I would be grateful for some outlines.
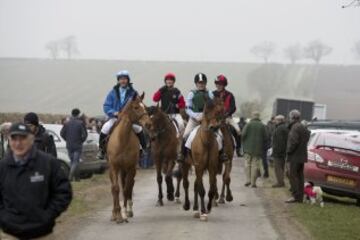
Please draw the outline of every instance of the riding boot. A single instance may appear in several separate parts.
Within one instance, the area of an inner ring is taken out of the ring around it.
[[[229,161],[229,159],[227,155],[224,151],[223,148],[221,151],[220,149],[219,156],[220,163],[224,163],[228,161]]]
[[[176,161],[179,163],[184,163],[185,161],[186,156],[188,151],[185,145],[186,141],[184,140],[181,145],[181,150],[178,154]]]
[[[99,150],[97,156],[97,158],[103,160],[105,158],[106,148],[106,139],[108,135],[101,132],[99,138]]]
[[[149,154],[149,147],[147,142],[146,139],[144,132],[144,131],[139,132],[141,133],[136,134],[139,139],[141,147],[142,147],[142,157],[147,157]]]
[[[241,140],[240,136],[234,127],[231,126],[230,129],[230,131],[235,140],[235,144],[236,144],[235,148],[237,156],[240,157],[241,155],[240,148],[241,150]]]

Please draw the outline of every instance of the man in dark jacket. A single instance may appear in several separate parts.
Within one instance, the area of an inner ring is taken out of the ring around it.
[[[289,176],[292,193],[292,197],[286,201],[288,203],[303,202],[304,188],[304,163],[307,162],[307,145],[309,140],[310,134],[309,130],[300,122],[301,116],[300,112],[297,110],[292,110],[289,115],[290,122],[289,129],[290,129],[288,138],[287,143],[287,160],[290,165],[290,171]]]
[[[277,182],[277,183],[272,186],[274,188],[283,187],[285,186],[284,179],[285,162],[288,133],[288,128],[285,122],[285,118],[283,115],[280,115],[276,116],[275,121],[276,126],[273,134],[272,149],[272,155],[274,162],[274,170]]]
[[[245,184],[247,187],[251,185],[251,187],[256,188],[256,181],[259,176],[259,174],[261,167],[261,161],[264,150],[265,142],[267,138],[267,134],[266,132],[265,125],[261,122],[259,112],[253,113],[253,118],[245,127],[242,133],[242,141],[244,150],[245,164],[245,168],[247,181]]]
[[[37,114],[32,112],[29,113],[24,116],[24,123],[29,126],[32,132],[35,136],[35,141],[34,143],[37,148],[38,149],[52,155],[56,158],[57,156],[57,152],[54,140],[52,136],[47,133],[45,128],[40,124],[39,123],[39,119]]]
[[[50,155],[38,150],[34,145],[34,136],[29,127],[22,123],[11,125],[9,141],[10,149],[3,161],[0,161],[0,228],[6,233],[21,239],[30,239],[44,236],[51,233],[55,224],[55,220],[62,212],[66,210],[72,199],[72,193],[71,186],[60,165],[59,161]]]
[[[78,172],[78,166],[82,152],[83,144],[87,138],[87,131],[83,121],[79,118],[80,114],[80,110],[76,108],[72,110],[72,116],[69,121],[65,123],[60,133],[61,137],[66,141],[66,145],[68,152],[69,157],[71,161],[71,167],[69,175],[69,179],[72,181],[74,177],[76,181],[80,180]]]

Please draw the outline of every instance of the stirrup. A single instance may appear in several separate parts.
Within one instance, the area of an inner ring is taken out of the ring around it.
[[[105,154],[101,151],[99,151],[96,157],[97,159],[104,160],[105,158]]]

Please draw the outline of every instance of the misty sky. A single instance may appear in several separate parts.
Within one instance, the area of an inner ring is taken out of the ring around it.
[[[60,39],[69,35],[76,35],[80,52],[78,58],[115,59],[133,60],[222,61],[251,62],[260,61],[248,50],[254,45],[265,40],[275,42],[277,46],[276,55],[270,60],[278,62],[285,62],[283,48],[290,44],[299,43],[305,46],[310,40],[319,39],[334,48],[332,54],[323,60],[327,63],[348,64],[357,63],[351,50],[355,41],[360,40],[360,7],[343,9],[340,6],[351,1],[343,0],[225,0],[218,1],[206,0],[151,0],[35,0],[0,0],[0,57],[29,57],[44,58],[49,56],[44,47],[48,41]]]

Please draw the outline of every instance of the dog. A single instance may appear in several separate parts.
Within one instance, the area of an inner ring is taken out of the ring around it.
[[[314,186],[314,183],[312,182],[306,182],[304,185],[304,201],[305,203],[309,203],[312,205],[319,203],[321,207],[324,207],[323,194],[322,188],[318,186]]]

